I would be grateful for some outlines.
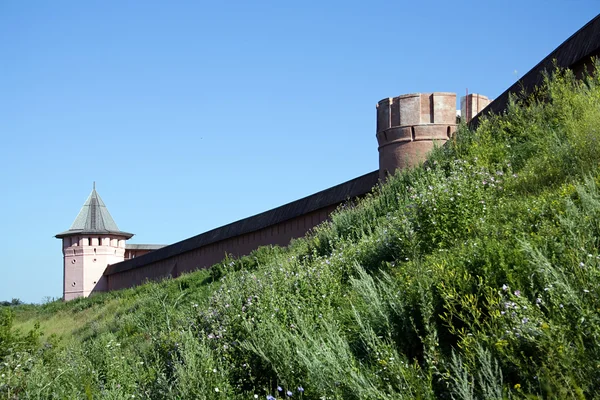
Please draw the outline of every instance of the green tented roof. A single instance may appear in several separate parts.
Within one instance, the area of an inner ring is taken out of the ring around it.
[[[91,193],[87,199],[69,230],[55,235],[58,238],[79,234],[107,234],[124,236],[130,238],[134,234],[120,231],[117,225],[94,187]]]

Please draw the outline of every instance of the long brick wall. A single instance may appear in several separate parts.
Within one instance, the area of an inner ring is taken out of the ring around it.
[[[253,232],[244,234],[208,244],[187,252],[107,276],[109,290],[115,290],[138,285],[147,279],[154,280],[170,277],[177,277],[183,272],[187,272],[202,268],[206,268],[219,262],[224,258],[225,254],[231,254],[235,256],[246,255],[258,247],[270,244],[284,246],[288,244],[292,238],[302,237],[311,229],[327,219],[329,215],[338,205],[333,205]]]
[[[369,192],[378,181],[378,170],[285,205],[204,233],[138,257],[108,266],[104,274],[109,290],[123,289],[141,284],[147,280],[154,280],[170,277],[176,277],[182,273],[209,267],[221,261],[227,253],[236,256],[249,254],[253,250],[264,245],[287,245],[292,238],[302,237],[313,228],[327,219],[338,206],[347,200],[362,196]]]

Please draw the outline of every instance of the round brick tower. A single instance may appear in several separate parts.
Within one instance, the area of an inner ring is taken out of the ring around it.
[[[387,175],[394,174],[396,170],[417,165],[425,160],[428,153],[437,145],[442,145],[452,136],[456,129],[456,94],[447,92],[436,92],[432,93],[418,93],[402,95],[397,97],[383,99],[377,105],[377,138],[378,142],[380,179],[385,179]]]

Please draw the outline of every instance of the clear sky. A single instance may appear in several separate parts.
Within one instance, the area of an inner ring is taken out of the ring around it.
[[[466,90],[496,97],[600,11],[598,0],[410,1],[381,2],[347,1],[20,1],[0,0],[0,300],[20,299],[29,303],[62,295],[62,244],[52,236],[69,228],[91,190],[93,181],[120,229],[137,234],[130,243],[172,243],[311,194],[378,168],[378,156],[375,135],[375,104],[382,98],[413,92],[452,91],[462,95]]]

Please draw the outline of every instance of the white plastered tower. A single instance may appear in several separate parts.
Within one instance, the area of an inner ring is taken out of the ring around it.
[[[134,234],[120,231],[97,192],[94,183],[94,187],[69,230],[56,235],[56,238],[62,239],[64,262],[63,299],[70,300],[79,297],[87,297],[93,292],[107,291],[106,279],[103,274],[107,266],[124,260],[125,242]]]

